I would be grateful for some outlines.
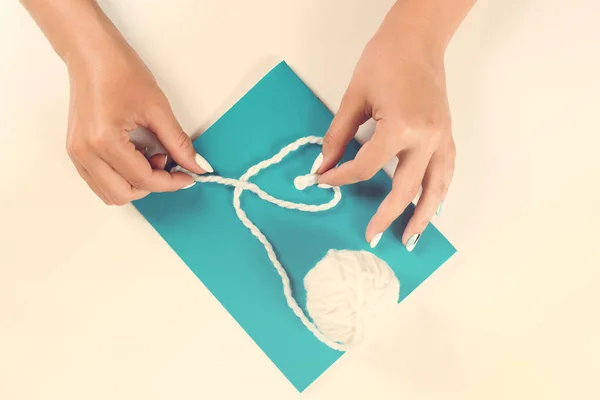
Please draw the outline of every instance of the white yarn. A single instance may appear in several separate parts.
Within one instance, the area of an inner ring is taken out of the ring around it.
[[[333,341],[348,345],[358,343],[367,336],[366,332],[376,319],[387,313],[397,304],[400,291],[400,284],[392,269],[382,260],[369,251],[330,250],[324,258],[311,269],[304,279],[304,284],[307,294],[307,311],[321,332]]]
[[[349,344],[355,343],[362,338],[364,330],[363,324],[368,322],[367,314],[372,315],[375,311],[388,308],[384,303],[397,304],[399,292],[399,283],[393,272],[385,262],[367,251],[331,250],[307,275],[304,282],[307,293],[307,308],[314,324],[305,314],[294,298],[289,277],[278,259],[273,247],[266,237],[248,217],[241,207],[240,196],[244,190],[251,191],[264,200],[283,208],[307,212],[317,212],[329,210],[337,205],[341,199],[341,190],[337,187],[330,188],[334,193],[333,198],[327,203],[315,205],[295,203],[275,198],[248,180],[264,169],[279,162],[290,153],[307,144],[323,144],[323,137],[307,136],[290,143],[272,157],[251,167],[238,179],[226,178],[214,175],[197,175],[179,166],[172,167],[171,172],[181,171],[191,175],[196,182],[213,183],[234,187],[233,204],[236,214],[240,220],[263,245],[269,258],[282,280],[284,295],[289,307],[305,326],[323,343],[335,350],[344,351]],[[309,174],[295,178],[294,184],[297,189],[302,190],[317,183],[317,175]]]

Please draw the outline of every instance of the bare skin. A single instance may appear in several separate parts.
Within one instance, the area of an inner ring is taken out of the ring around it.
[[[366,240],[370,242],[387,229],[417,195],[422,186],[423,191],[414,213],[403,234],[402,241],[406,245],[411,237],[417,240],[442,203],[452,179],[456,151],[452,137],[451,120],[447,97],[444,64],[445,50],[454,33],[474,3],[474,0],[409,0],[397,2],[391,9],[378,31],[365,48],[337,113],[325,137],[322,163],[316,172],[320,174],[319,183],[335,186],[341,186],[368,180],[393,158],[397,157],[399,162],[393,177],[392,190],[381,204],[366,229]],[[362,147],[354,159],[334,168],[342,156],[346,146],[356,133],[359,126],[372,117],[376,122],[376,128],[373,136]]]
[[[445,50],[456,30],[476,0],[404,0],[396,3],[390,10],[378,31],[365,47],[339,109],[325,137],[322,161],[316,166],[320,184],[343,186],[369,179],[395,156],[399,161],[393,180],[393,188],[382,203],[366,229],[366,240],[375,244],[376,240],[406,208],[422,187],[423,191],[414,214],[405,230],[402,241],[411,250],[445,197],[454,171],[455,150],[446,90],[444,63]],[[67,150],[76,168],[94,192],[107,204],[123,205],[153,192],[174,191],[194,183],[192,178],[184,173],[169,173],[163,170],[165,158],[161,155],[146,159],[130,140],[129,132],[139,126],[150,129],[177,163],[189,171],[201,173],[213,170],[204,158],[196,154],[189,138],[177,121],[165,96],[148,68],[98,6],[95,0],[21,0],[68,68],[71,88],[69,120],[67,134]],[[372,117],[376,122],[376,131],[354,159],[335,167],[360,125]]]

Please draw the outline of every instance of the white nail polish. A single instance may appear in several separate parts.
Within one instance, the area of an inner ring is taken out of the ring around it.
[[[213,167],[209,164],[207,160],[199,154],[196,154],[196,155],[195,159],[197,164],[205,171],[209,173],[215,172],[214,171]]]
[[[182,189],[186,189],[190,188],[196,184],[196,182],[194,182],[186,186],[181,188]]]
[[[435,216],[439,216],[441,213],[443,204],[443,200],[439,205],[437,209],[435,214],[437,215]]]
[[[413,250],[417,244],[418,240],[419,241],[421,234],[413,234],[408,240],[406,246],[407,251],[409,252],[413,251]]]
[[[330,189],[334,187],[328,184],[318,184],[317,187],[323,189]]]
[[[370,247],[373,248],[375,248],[378,244],[381,238],[383,233],[378,233],[380,234],[375,235],[372,239],[370,243]]]
[[[315,174],[322,164],[323,160],[323,155],[321,152],[315,160],[311,168],[310,172],[311,174]]]

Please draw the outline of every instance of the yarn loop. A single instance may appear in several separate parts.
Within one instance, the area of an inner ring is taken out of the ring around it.
[[[364,336],[361,327],[367,320],[365,316],[367,311],[371,315],[377,314],[373,310],[384,310],[391,304],[397,304],[399,289],[399,283],[393,272],[385,262],[371,253],[365,251],[331,250],[307,275],[304,281],[307,292],[307,309],[313,321],[308,318],[293,296],[289,276],[279,261],[272,245],[266,237],[250,219],[241,207],[240,199],[242,192],[246,190],[256,194],[259,198],[283,208],[307,212],[319,212],[331,209],[339,203],[342,197],[340,188],[332,186],[333,197],[326,203],[316,205],[296,203],[276,198],[249,181],[262,170],[280,162],[290,153],[307,144],[323,144],[323,138],[315,136],[307,136],[290,143],[273,156],[251,167],[238,179],[227,178],[215,175],[198,175],[179,166],[172,167],[171,172],[183,172],[192,176],[196,182],[213,183],[234,187],[233,206],[239,219],[264,246],[269,259],[280,276],[286,301],[289,307],[309,331],[319,340],[331,348],[340,351],[346,350],[348,345],[355,343]],[[297,177],[293,182],[298,191],[317,184],[317,175],[309,174]]]

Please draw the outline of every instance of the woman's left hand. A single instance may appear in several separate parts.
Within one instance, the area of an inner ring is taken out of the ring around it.
[[[322,154],[315,162],[313,173],[321,174],[317,183],[335,186],[347,185],[370,179],[391,160],[396,157],[399,161],[393,177],[392,190],[383,201],[366,229],[366,239],[374,248],[381,236],[415,198],[422,186],[422,194],[402,237],[407,250],[412,251],[431,218],[440,210],[454,171],[455,151],[446,88],[444,64],[444,46],[439,46],[421,34],[413,25],[399,21],[386,21],[365,48],[337,113],[324,139]],[[374,134],[361,148],[354,159],[335,167],[360,125],[372,118],[377,122]]]

